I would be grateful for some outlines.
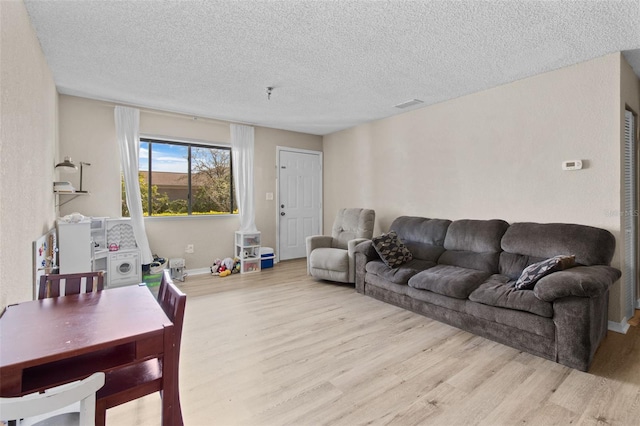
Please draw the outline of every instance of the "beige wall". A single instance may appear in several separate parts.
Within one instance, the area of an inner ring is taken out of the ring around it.
[[[400,215],[414,215],[449,219],[472,218],[481,219],[500,218],[508,221],[569,222],[601,227],[610,230],[619,240],[621,219],[614,213],[620,210],[620,54],[613,54],[587,62],[353,128],[324,137],[324,230],[328,229],[338,208],[345,206],[361,206],[376,209],[376,233],[387,230],[393,219]],[[582,171],[561,171],[562,160],[582,159],[586,166]],[[620,303],[613,299],[610,319],[620,321]],[[618,253],[613,264],[620,268]],[[619,292],[619,281],[614,291]]]
[[[52,190],[57,141],[57,93],[52,76],[22,1],[0,1],[0,85],[1,89],[0,110],[0,313],[7,305],[31,299],[33,292],[32,242],[54,225],[54,210],[55,198]]]
[[[88,216],[96,216],[119,217],[121,213],[120,202],[120,170],[118,146],[115,140],[114,106],[110,104],[86,100],[81,98],[59,95],[59,150],[61,156],[70,156],[77,166],[80,161],[92,164],[83,168],[83,189],[89,192],[89,195],[72,198],[71,196],[61,196],[60,217],[73,212],[78,212]],[[61,180],[70,181],[75,188],[79,188],[79,172],[73,173],[60,172]]]
[[[277,211],[275,201],[265,201],[265,192],[276,192],[276,145],[324,151],[324,228],[329,230],[336,210],[345,206],[373,207],[377,213],[376,234],[387,229],[394,217],[404,214],[451,218],[502,218],[509,221],[573,222],[608,228],[620,240],[620,209],[621,114],[625,104],[640,111],[640,83],[619,53],[329,135],[321,137],[256,127],[256,222],[263,235],[263,244],[275,248]],[[54,82],[22,2],[0,1],[1,37],[0,75],[2,84],[0,166],[0,308],[32,297],[32,241],[54,225],[55,212],[51,181],[59,178],[77,183],[78,175],[56,175],[52,166],[65,155],[93,164],[85,169],[84,186],[92,195],[75,199],[60,207],[60,215],[75,211],[94,216],[118,216],[120,212],[119,154],[115,142],[113,104],[66,96],[57,97]],[[207,268],[213,258],[228,256],[233,252],[233,232],[238,226],[237,217],[147,219],[147,227],[153,252],[168,257],[185,257],[189,269]],[[229,143],[229,123],[143,109],[141,116],[141,133]],[[621,321],[622,293],[618,283],[612,289],[610,319]],[[561,160],[582,159],[587,166],[581,172],[561,172]],[[194,255],[183,253],[186,244],[195,244]],[[613,266],[621,266],[618,252]]]
[[[69,96],[60,96],[60,152],[75,159],[93,163],[86,171],[83,186],[91,192],[90,196],[76,198],[61,208],[59,213],[64,214],[76,211],[86,215],[116,217],[120,215],[120,177],[119,153],[115,138],[115,127],[113,115],[114,104]],[[152,252],[164,257],[184,257],[189,269],[209,268],[213,259],[234,256],[234,231],[238,229],[239,221],[238,216],[147,218],[145,223]],[[266,201],[266,192],[276,193],[276,146],[283,146],[322,151],[322,137],[260,127],[255,127],[255,164],[256,226],[262,233],[262,245],[276,248],[276,201]],[[140,125],[141,134],[228,144],[230,136],[230,123],[207,119],[151,110],[141,110]],[[194,244],[194,254],[184,253],[186,244]]]

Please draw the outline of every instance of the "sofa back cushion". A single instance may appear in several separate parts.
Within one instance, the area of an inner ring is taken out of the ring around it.
[[[532,264],[540,262],[548,258],[511,253],[503,251],[500,256],[499,265],[499,273],[508,277],[512,280],[517,280],[520,276],[526,267]]]
[[[493,273],[497,273],[501,249],[501,240],[509,224],[502,220],[458,220],[451,223],[447,231],[444,243],[445,252],[440,257],[437,263],[451,265]]]
[[[390,226],[390,230],[395,231],[399,238],[407,247],[412,254],[414,259],[436,262],[444,250],[443,246],[448,227],[451,223],[451,220],[433,219],[418,217],[402,216],[395,219]]]
[[[615,248],[615,238],[609,231],[602,229],[584,225],[553,223],[547,224],[522,222],[512,224],[502,238],[501,246],[504,251],[500,260],[500,273],[512,277],[518,277],[524,268],[530,264],[559,255],[575,255],[575,260],[577,264],[588,266],[595,265],[609,265],[613,256]]]

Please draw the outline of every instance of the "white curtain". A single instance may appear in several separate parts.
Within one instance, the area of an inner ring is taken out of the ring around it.
[[[121,159],[121,165],[123,170],[125,185],[126,201],[129,211],[134,234],[139,249],[141,253],[141,261],[143,265],[152,263],[153,257],[149,245],[145,229],[138,176],[139,164],[139,110],[134,108],[116,106],[114,113],[115,117],[116,135],[120,149]]]
[[[255,223],[254,184],[254,128],[250,126],[235,124],[231,124],[231,134],[233,177],[240,220],[240,232],[258,232]]]

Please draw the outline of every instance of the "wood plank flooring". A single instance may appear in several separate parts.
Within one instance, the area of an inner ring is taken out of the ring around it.
[[[610,332],[600,349],[589,373],[580,372],[488,340],[356,293],[352,286],[319,281],[307,276],[304,260],[282,262],[260,273],[225,277],[193,276],[178,285],[188,294],[180,366],[180,391],[185,424],[194,426],[223,425],[513,425],[520,424],[543,425],[640,425],[640,332],[633,326],[626,335]],[[157,394],[107,410],[107,425],[160,425],[160,398]]]

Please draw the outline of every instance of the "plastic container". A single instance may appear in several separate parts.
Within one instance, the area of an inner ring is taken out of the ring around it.
[[[261,247],[260,251],[261,263],[261,269],[272,268],[274,264],[274,261],[275,257],[273,248],[267,247]]]

